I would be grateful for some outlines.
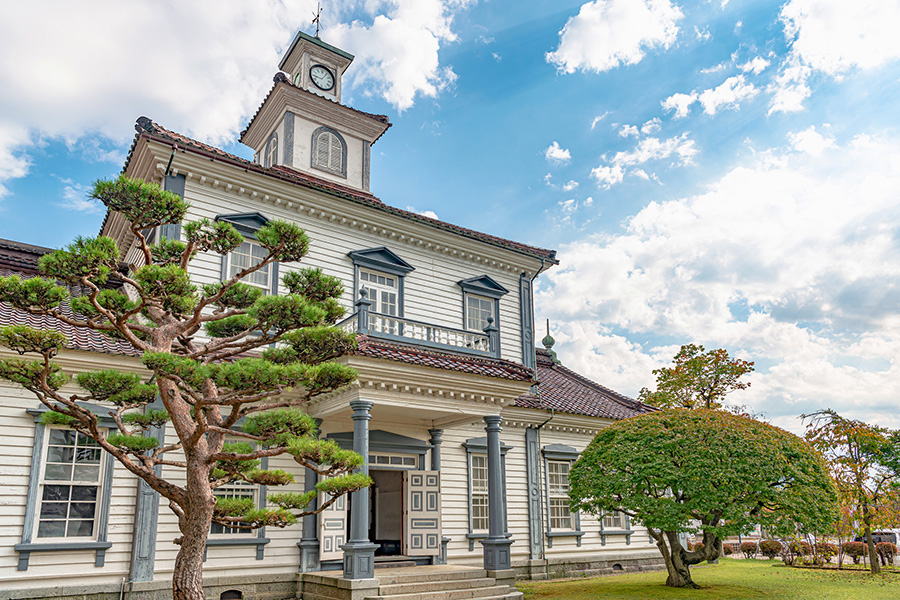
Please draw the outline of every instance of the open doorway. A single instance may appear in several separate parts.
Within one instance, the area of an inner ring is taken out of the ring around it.
[[[370,506],[371,513],[369,539],[379,546],[375,552],[376,556],[401,556],[403,533],[403,506],[404,502],[403,483],[403,472],[399,470],[371,470],[369,474],[372,478],[374,483],[370,488]]]

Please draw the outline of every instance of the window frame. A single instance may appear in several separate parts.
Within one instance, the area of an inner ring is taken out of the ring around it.
[[[462,445],[466,449],[467,481],[467,515],[468,531],[466,535],[469,552],[474,551],[476,540],[486,539],[489,534],[487,529],[474,529],[473,524],[474,516],[473,493],[473,470],[472,459],[474,455],[481,455],[487,457],[487,444],[486,437],[467,439]],[[506,537],[510,537],[508,526],[507,501],[505,492],[507,488],[506,469],[506,453],[513,448],[501,441],[501,464],[502,484],[504,492],[502,496],[503,504],[503,528]],[[489,495],[485,494],[488,498],[489,503]]]
[[[598,520],[600,529],[601,545],[606,545],[608,536],[613,535],[619,536],[624,535],[626,539],[626,545],[630,545],[631,541],[631,537],[634,533],[631,527],[630,517],[621,511],[613,511],[614,513],[618,513],[620,516],[620,523],[624,523],[624,528],[612,529],[607,529],[605,522],[606,517],[605,513],[601,513]]]
[[[551,444],[543,447],[541,451],[544,465],[544,475],[543,479],[544,493],[546,534],[548,542],[548,547],[552,547],[554,538],[559,537],[575,537],[577,546],[581,547],[581,539],[585,533],[581,528],[580,513],[571,509],[571,504],[569,510],[572,528],[553,528],[550,510],[550,502],[553,497],[560,497],[550,495],[550,483],[549,463],[554,462],[569,462],[570,470],[580,453],[573,447],[560,444]]]
[[[462,328],[467,331],[476,331],[469,328],[468,317],[468,310],[469,296],[477,297],[481,299],[489,300],[493,300],[493,304],[492,315],[494,320],[493,326],[500,328],[500,298],[510,292],[486,274],[480,276],[462,280],[457,282],[462,291]],[[481,328],[478,332],[484,332]]]
[[[26,413],[33,417],[35,425],[33,447],[21,542],[15,545],[14,549],[19,555],[17,571],[28,571],[31,552],[66,552],[82,550],[95,551],[95,567],[103,567],[105,563],[105,553],[113,545],[108,540],[109,515],[114,467],[114,456],[101,450],[100,477],[101,482],[95,516],[95,535],[89,540],[74,538],[36,538],[39,516],[40,499],[38,494],[43,487],[44,467],[46,460],[50,429],[57,427],[45,425],[41,422],[41,416],[50,409],[41,404],[39,407],[27,409]],[[115,423],[108,415],[109,408],[82,402],[78,405],[89,410],[97,416],[99,426],[107,431],[107,435],[117,430]],[[51,541],[34,541],[38,539],[46,539]]]
[[[275,286],[273,276],[277,271],[274,267],[274,263],[268,265],[266,270],[267,282],[265,285],[250,282],[243,278],[241,282],[246,284],[263,290],[265,294],[277,295],[277,289],[274,293]],[[237,248],[223,257],[226,263],[224,271],[223,281],[230,279],[233,275],[231,272],[233,266],[232,261],[233,255]],[[253,256],[252,247],[260,248],[265,251],[265,249],[254,239],[245,239],[241,246],[248,243],[250,247],[250,252],[249,256],[252,262]],[[254,274],[260,272],[256,271]]]
[[[345,138],[336,130],[330,127],[324,126],[320,126],[313,131],[311,139],[310,168],[344,178],[347,178],[347,159],[348,147]],[[326,133],[334,136],[341,145],[341,164],[339,170],[326,165],[322,165],[317,162],[316,158],[318,153],[319,137]]]
[[[268,168],[275,167],[278,163],[278,137],[277,132],[273,131],[270,135],[264,147],[262,155],[263,167]]]
[[[397,279],[397,317],[404,318],[405,290],[405,276],[416,269],[385,246],[367,249],[350,251],[348,255],[354,265],[353,303],[359,298],[359,293],[361,286],[360,269],[384,275],[389,275]]]
[[[215,218],[216,222],[228,222],[240,233],[245,237],[245,241],[252,243],[257,243],[256,232],[269,222],[268,218],[257,212],[254,213],[246,213],[219,215]],[[278,295],[280,282],[279,261],[271,263],[269,277],[270,286],[268,293],[272,295]],[[230,279],[231,253],[221,257],[221,265],[220,280],[224,282]],[[262,290],[262,286],[255,285]]]

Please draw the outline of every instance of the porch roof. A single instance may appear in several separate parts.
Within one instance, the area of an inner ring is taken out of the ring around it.
[[[630,398],[591,380],[575,372],[554,360],[550,352],[544,349],[536,349],[536,375],[538,382],[533,391],[521,396],[515,401],[514,406],[580,415],[619,420],[656,410],[655,408]]]

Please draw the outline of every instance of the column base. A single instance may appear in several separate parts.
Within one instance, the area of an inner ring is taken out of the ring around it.
[[[320,546],[318,540],[302,540],[297,544],[300,549],[300,573],[315,572],[321,570],[320,557]]]
[[[379,545],[367,542],[350,542],[340,547],[344,553],[343,575],[345,579],[367,579],[374,578],[374,553]]]
[[[499,571],[511,569],[511,556],[510,547],[514,541],[504,537],[502,538],[489,538],[479,541],[483,546],[484,569]]]

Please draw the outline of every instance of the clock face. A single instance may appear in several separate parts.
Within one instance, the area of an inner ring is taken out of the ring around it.
[[[331,90],[334,86],[334,77],[329,69],[321,65],[314,65],[310,70],[310,77],[313,83],[319,88],[326,91]]]

